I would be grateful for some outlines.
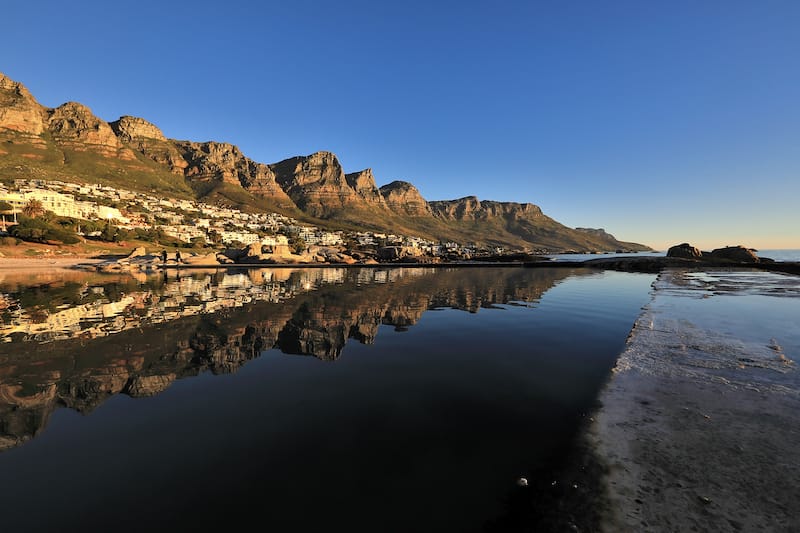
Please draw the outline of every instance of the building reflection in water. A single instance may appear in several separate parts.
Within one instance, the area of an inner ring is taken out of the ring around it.
[[[29,278],[0,278],[0,405],[0,450],[16,446],[40,433],[52,413],[61,406],[87,413],[111,396],[120,393],[135,397],[153,396],[166,389],[175,380],[205,372],[230,373],[265,350],[276,348],[288,354],[311,355],[330,362],[339,358],[349,339],[371,345],[383,324],[402,331],[416,324],[426,310],[446,307],[472,312],[498,304],[534,305],[544,293],[564,278],[581,272],[569,269],[392,269],[279,269],[195,272],[178,276],[111,277],[77,272],[61,272]]]

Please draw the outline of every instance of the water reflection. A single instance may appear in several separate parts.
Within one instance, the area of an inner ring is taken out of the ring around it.
[[[208,370],[216,374],[232,372],[267,349],[277,348],[288,354],[311,355],[327,361],[339,358],[349,339],[365,344],[373,343],[382,324],[402,331],[416,324],[427,309],[452,308],[471,312],[503,302],[532,306],[554,285],[577,272],[566,269],[473,269],[453,273],[432,269],[325,269],[258,269],[236,272],[201,272],[181,277],[149,277],[138,279],[61,272],[31,280],[0,279],[2,306],[0,357],[0,450],[14,447],[41,432],[53,411],[62,406],[81,412],[90,411],[119,392],[134,397],[155,396],[176,380]]]

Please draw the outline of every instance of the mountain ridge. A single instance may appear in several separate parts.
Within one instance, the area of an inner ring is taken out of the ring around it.
[[[568,228],[544,214],[536,204],[482,200],[472,195],[452,200],[426,201],[412,183],[396,180],[379,187],[371,168],[347,174],[337,156],[327,151],[291,157],[275,163],[261,163],[248,158],[235,144],[213,141],[202,142],[168,139],[156,125],[144,118],[125,115],[110,123],[94,115],[89,107],[72,101],[51,109],[39,104],[25,86],[0,73],[0,173],[0,180],[18,177],[106,183],[132,189],[146,190],[251,210],[276,211],[320,226],[358,228],[408,234],[437,239],[540,251],[587,250],[648,250],[648,246],[620,241],[602,230]]]

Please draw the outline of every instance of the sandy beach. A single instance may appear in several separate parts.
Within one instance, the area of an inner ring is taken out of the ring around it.
[[[49,269],[58,269],[71,268],[81,264],[95,264],[103,262],[105,259],[89,257],[62,256],[44,258],[34,257],[29,258],[15,257],[0,257],[0,269],[5,270],[12,270]]]

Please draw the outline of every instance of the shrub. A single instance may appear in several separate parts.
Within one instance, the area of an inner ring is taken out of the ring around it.
[[[20,215],[18,224],[10,228],[9,233],[13,236],[23,241],[43,243],[49,241],[55,241],[67,244],[74,244],[81,241],[77,235],[69,229],[64,228],[56,223],[49,222],[40,218],[32,218]]]

